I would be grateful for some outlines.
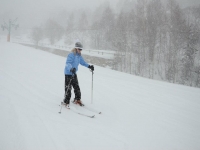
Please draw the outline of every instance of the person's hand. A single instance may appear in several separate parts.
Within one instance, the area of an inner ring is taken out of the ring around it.
[[[89,65],[88,68],[92,70],[93,72],[94,70],[94,66],[93,65]]]
[[[76,68],[71,68],[70,73],[71,71],[74,75],[76,71]]]

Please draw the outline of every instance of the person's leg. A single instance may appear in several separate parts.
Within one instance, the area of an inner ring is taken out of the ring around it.
[[[75,99],[76,100],[81,100],[81,93],[78,80],[77,75],[74,75],[74,80],[72,81],[72,85],[74,89]]]
[[[71,93],[72,84],[73,80],[71,75],[65,75],[65,90],[64,103],[69,104],[70,103]]]

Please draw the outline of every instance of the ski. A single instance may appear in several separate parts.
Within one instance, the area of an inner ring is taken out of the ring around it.
[[[101,111],[99,111],[87,106],[84,104],[82,106],[74,103],[74,101],[70,101],[75,105],[77,105],[83,108],[88,110],[89,111],[99,114],[101,114]]]
[[[88,115],[88,114],[85,114],[75,109],[73,107],[70,107],[69,110],[71,110],[73,112],[82,116],[89,117],[89,118],[94,118],[95,117],[95,115]],[[61,102],[61,105],[59,105],[60,107],[65,107],[65,104],[63,102]],[[61,111],[59,113],[61,113]],[[68,109],[68,108],[67,108]]]
[[[87,106],[83,105],[85,106],[82,106],[83,108],[96,113],[99,114],[101,114],[101,111],[96,110]]]
[[[89,115],[79,112],[76,110],[74,110],[70,108],[73,112],[86,117],[93,118],[96,116],[94,115]]]

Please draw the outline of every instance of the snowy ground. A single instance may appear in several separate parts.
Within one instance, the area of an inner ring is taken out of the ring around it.
[[[65,58],[61,57],[42,51],[12,43],[0,42],[0,134],[0,149],[5,150],[102,150],[185,150],[200,150],[200,89],[150,80],[96,66],[94,76],[94,104],[90,104],[91,98],[91,73],[87,68],[80,66],[78,74],[80,86],[82,91],[82,100],[85,104],[102,111],[101,115],[95,114],[95,118],[93,119],[78,115],[67,109],[63,109],[61,114],[58,113],[60,108],[59,105],[63,98],[64,90],[64,77],[63,72],[65,64]],[[92,113],[79,108],[75,108],[86,113]]]

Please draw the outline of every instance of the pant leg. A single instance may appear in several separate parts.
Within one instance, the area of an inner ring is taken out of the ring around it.
[[[70,103],[71,95],[72,84],[73,80],[71,75],[65,75],[65,92],[64,101],[67,105],[68,104]]]
[[[75,75],[73,81],[72,80],[72,85],[74,89],[75,97],[76,100],[81,100],[81,93],[79,84],[78,80],[77,75]]]

